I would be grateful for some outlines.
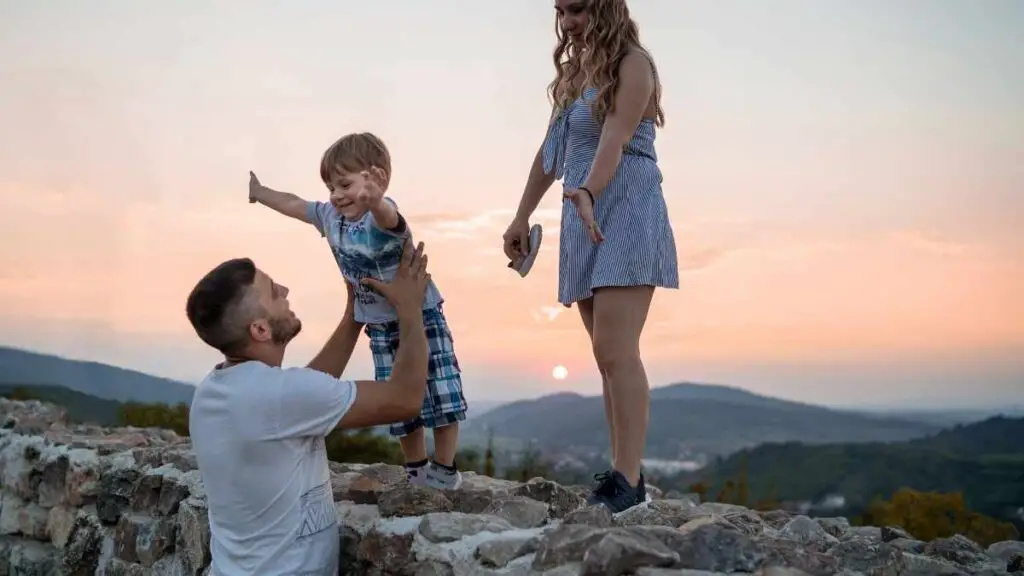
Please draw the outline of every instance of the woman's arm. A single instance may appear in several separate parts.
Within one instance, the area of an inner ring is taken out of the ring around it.
[[[524,190],[515,215],[503,236],[503,250],[506,256],[514,263],[528,254],[530,229],[528,222],[531,216],[538,206],[544,195],[555,181],[557,170],[553,169],[551,174],[546,173],[544,169],[544,151],[548,132],[558,110],[554,108],[545,131],[545,137],[534,157]]]
[[[588,176],[580,188],[586,188],[597,198],[613,178],[619,166],[624,146],[628,143],[648,106],[655,87],[652,68],[649,59],[639,51],[635,50],[625,56],[619,69],[619,84],[615,97],[614,111],[606,116],[596,153]]]
[[[535,211],[543,197],[555,181],[554,174],[545,174],[543,166],[543,152],[544,144],[542,143],[536,154],[532,164],[524,191],[516,213],[515,219],[524,221],[528,221],[531,215]]]

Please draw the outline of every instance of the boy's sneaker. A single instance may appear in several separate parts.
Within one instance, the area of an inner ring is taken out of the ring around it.
[[[456,490],[461,487],[463,479],[461,474],[453,463],[452,467],[448,467],[431,461],[426,468],[425,481],[425,485],[438,489],[445,490]]]
[[[405,470],[407,479],[411,484],[422,485],[427,485],[427,476],[428,464],[426,460],[420,462],[408,463],[405,464]]]
[[[508,267],[517,271],[521,277],[525,277],[529,272],[537,256],[542,239],[542,228],[538,223],[531,227],[529,234],[529,244],[527,248],[528,252],[526,256],[519,262],[509,262]]]
[[[609,508],[612,513],[616,514],[634,506],[647,501],[645,484],[642,474],[636,487],[631,487],[625,477],[618,471],[611,470],[594,476],[598,483],[587,501],[589,505],[601,504]]]

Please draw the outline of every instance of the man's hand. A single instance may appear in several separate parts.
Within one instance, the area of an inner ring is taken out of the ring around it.
[[[345,317],[352,319],[354,319],[355,301],[355,296],[356,288],[350,283],[346,281],[345,283],[347,295],[346,302]]]
[[[423,320],[422,305],[430,275],[426,271],[427,257],[423,252],[424,245],[421,241],[414,250],[411,241],[406,239],[401,262],[393,280],[387,284],[370,278],[361,280],[363,284],[372,287],[385,296],[397,308],[399,325],[398,346],[390,376],[386,382],[370,380],[356,382],[355,400],[336,426],[343,429],[362,428],[410,420],[418,415],[422,409],[428,375],[429,351]]]
[[[430,274],[426,272],[427,262],[427,255],[423,253],[424,243],[420,241],[413,251],[411,239],[407,239],[403,248],[403,255],[394,278],[391,282],[385,283],[373,278],[365,278],[361,280],[362,284],[375,289],[386,298],[396,309],[400,316],[404,313],[413,313],[420,316],[427,286],[430,280]]]

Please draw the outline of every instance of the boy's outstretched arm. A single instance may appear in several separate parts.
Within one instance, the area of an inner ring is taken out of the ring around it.
[[[258,202],[282,214],[307,223],[312,223],[307,212],[307,201],[300,197],[290,193],[273,190],[262,185],[253,172],[250,171],[249,194],[249,203]]]

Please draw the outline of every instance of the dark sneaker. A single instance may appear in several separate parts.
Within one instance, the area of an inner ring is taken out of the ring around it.
[[[608,507],[613,514],[618,513],[646,501],[646,490],[642,474],[637,487],[631,487],[625,477],[619,472],[614,470],[595,475],[595,480],[599,482],[586,502],[590,505],[600,504]]]

